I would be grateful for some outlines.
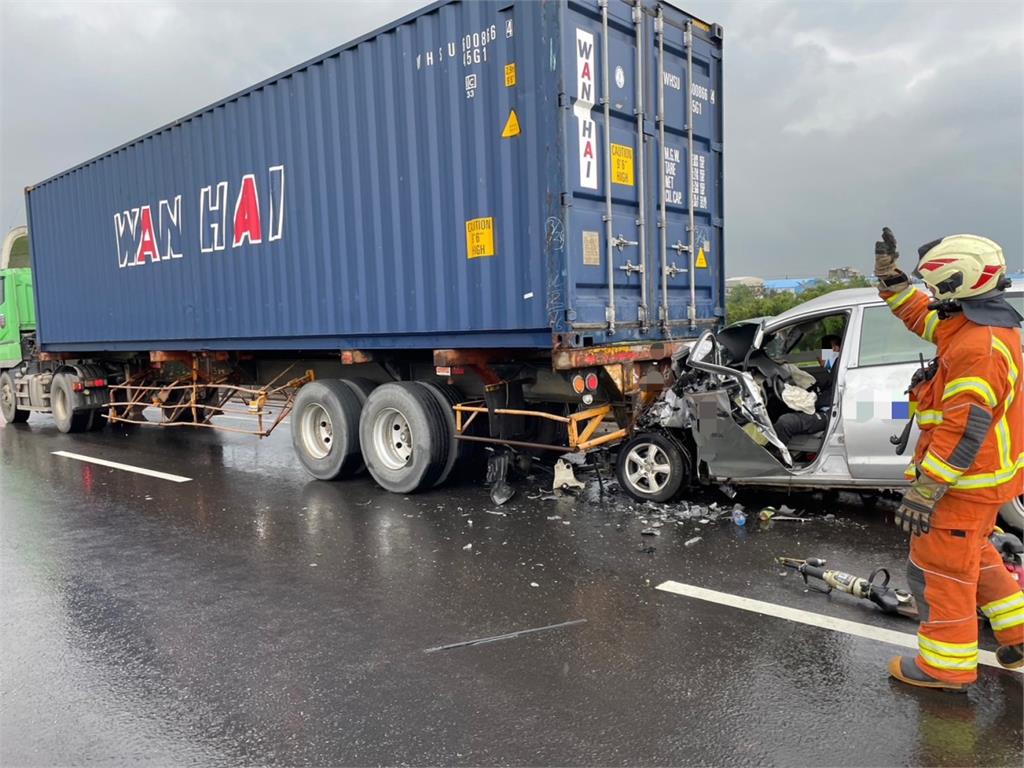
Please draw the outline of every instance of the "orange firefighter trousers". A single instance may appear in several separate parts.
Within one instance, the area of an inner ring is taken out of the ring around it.
[[[918,603],[921,620],[918,635],[917,666],[934,679],[958,683],[975,682],[977,675],[978,639],[977,608],[989,619],[999,645],[1024,644],[1024,594],[1015,579],[1005,568],[1000,555],[988,540],[996,521],[999,505],[985,504],[959,496],[946,496],[936,505],[929,533],[911,537],[907,579]],[[963,520],[972,518],[978,522],[965,527]]]

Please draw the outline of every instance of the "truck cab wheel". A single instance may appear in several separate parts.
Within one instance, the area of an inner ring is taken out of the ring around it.
[[[306,469],[317,479],[332,480],[350,476],[359,470],[361,465],[358,427],[360,408],[359,400],[349,387],[337,380],[322,380],[306,384],[298,391],[291,415],[291,432],[293,449]]]
[[[16,390],[12,377],[5,372],[0,375],[0,412],[7,423],[23,423],[27,421],[29,417],[30,411],[18,408],[15,394]]]
[[[92,417],[92,411],[75,411],[76,396],[73,390],[71,376],[64,373],[58,373],[52,378],[50,395],[52,415],[59,430],[63,433],[74,433],[83,431],[87,429]]]
[[[360,441],[366,466],[374,480],[384,489],[394,493],[409,493],[430,487],[438,481],[448,465],[451,436],[439,398],[424,385],[414,382],[392,382],[377,387],[368,398],[360,418]]]
[[[617,464],[617,477],[621,487],[633,498],[642,501],[667,502],[676,497],[689,478],[689,458],[682,447],[665,435],[654,432],[636,434],[620,447]]]

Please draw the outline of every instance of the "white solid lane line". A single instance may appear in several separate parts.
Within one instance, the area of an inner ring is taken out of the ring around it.
[[[190,482],[192,478],[182,476],[116,462],[65,451],[54,451],[53,455],[125,471],[166,480],[178,483]]]
[[[783,619],[877,641],[917,650],[917,635],[872,626],[767,602],[672,581],[667,581],[655,587],[660,590],[725,606]],[[996,660],[994,653],[979,649],[979,664],[1003,669]],[[1017,672],[1022,670],[1005,670]]]

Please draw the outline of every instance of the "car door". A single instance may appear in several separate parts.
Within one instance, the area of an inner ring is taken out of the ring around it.
[[[935,347],[907,329],[883,302],[861,306],[859,331],[847,362],[843,395],[843,420],[848,463],[852,477],[884,484],[897,484],[903,480],[903,472],[911,460],[918,433],[916,424],[912,428],[907,449],[903,455],[897,455],[889,437],[900,435],[912,416],[906,391],[911,377],[921,364],[932,359],[935,354]]]

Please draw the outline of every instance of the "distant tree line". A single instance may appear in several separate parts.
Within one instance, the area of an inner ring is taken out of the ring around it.
[[[868,287],[872,284],[865,278],[857,278],[843,281],[824,282],[806,289],[798,294],[787,291],[769,291],[760,296],[754,288],[743,285],[735,286],[728,292],[726,302],[726,322],[731,323],[751,318],[777,315],[806,301],[839,289]]]

